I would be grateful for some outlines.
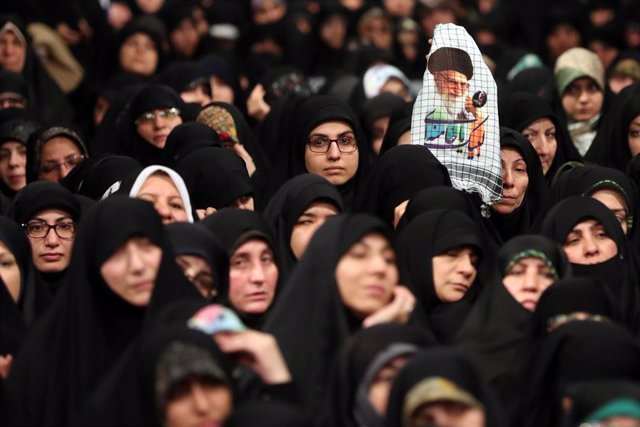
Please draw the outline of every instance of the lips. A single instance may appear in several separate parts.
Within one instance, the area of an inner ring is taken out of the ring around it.
[[[450,286],[454,288],[456,290],[460,292],[466,293],[468,291],[469,287],[471,286],[463,283],[450,283]]]
[[[131,285],[130,288],[138,292],[142,292],[151,290],[153,287],[154,282],[152,280],[148,280],[146,281],[142,281]]]
[[[343,167],[333,166],[334,167],[329,167],[324,169],[325,172],[329,174],[338,174],[343,172],[344,170],[344,168]]]
[[[64,255],[61,253],[46,253],[39,256],[47,262],[56,262],[62,259]]]
[[[537,305],[537,302],[529,299],[530,300],[525,300],[521,302],[521,305],[526,309],[532,311],[534,311]]]
[[[369,285],[365,285],[364,288],[366,293],[371,296],[384,296],[385,292],[385,288],[381,285],[375,284],[371,284]]]
[[[263,301],[267,299],[267,293],[265,292],[255,292],[250,294],[246,295],[246,300],[254,302],[259,301]]]
[[[166,141],[167,137],[167,135],[165,134],[160,134],[153,137],[154,142],[160,143],[164,143]]]

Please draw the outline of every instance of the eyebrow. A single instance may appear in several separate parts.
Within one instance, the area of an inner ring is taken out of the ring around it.
[[[57,223],[61,222],[65,220],[71,220],[73,219],[69,216],[62,216],[64,217],[59,217],[54,220],[55,223]],[[44,218],[40,217],[35,217],[30,220],[31,221],[35,220],[40,221],[45,223],[47,222]]]
[[[354,131],[352,130],[346,130],[348,131],[344,131],[338,134],[338,137],[343,136],[347,134],[354,134]],[[324,136],[329,137],[329,135],[322,133],[313,133],[309,136]]]

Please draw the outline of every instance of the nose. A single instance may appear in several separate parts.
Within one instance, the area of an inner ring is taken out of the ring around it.
[[[255,263],[251,271],[250,280],[252,283],[260,285],[264,283],[265,281],[265,273],[264,268],[265,268],[260,262],[256,262],[258,263]]]
[[[336,141],[332,141],[327,152],[327,158],[332,159],[338,159],[341,157],[341,153],[339,149]]]
[[[154,207],[160,216],[164,224],[172,222],[173,218],[169,204],[165,201],[159,199],[154,202]]]
[[[530,292],[537,292],[539,288],[539,277],[535,269],[529,268],[525,271],[523,289]]]
[[[59,170],[60,179],[61,179],[67,176],[72,169],[73,168],[69,165],[65,163],[64,163],[60,165],[60,172]]]
[[[513,188],[514,185],[512,172],[509,168],[505,167],[503,167],[502,180],[503,178],[503,188]]]
[[[541,135],[539,138],[539,143],[537,147],[537,152],[540,157],[548,156],[550,153],[550,145],[545,135]]]
[[[458,271],[466,277],[470,277],[475,272],[475,268],[472,261],[470,253],[460,254],[460,259],[458,263]]]
[[[589,99],[589,95],[587,90],[582,90],[579,95],[579,99],[578,97],[579,102],[583,103],[587,103]]]
[[[594,257],[599,254],[599,250],[597,242],[595,240],[594,236],[586,235],[583,239],[583,253],[585,257]]]
[[[136,275],[140,275],[144,270],[145,264],[140,252],[139,248],[130,241],[127,245],[127,258],[129,270],[132,274]]]
[[[16,167],[20,166],[20,164],[19,160],[20,156],[17,152],[12,150],[10,153],[9,162],[9,166],[12,167]]]
[[[44,239],[46,241],[44,242],[47,247],[55,247],[59,246],[60,242],[58,235],[56,234],[54,229],[50,228],[47,233],[47,234]]]
[[[191,388],[191,393],[190,393],[192,400],[193,407],[194,411],[200,414],[203,414],[207,412],[209,408],[209,402],[206,393],[202,387],[198,384],[193,384]]]

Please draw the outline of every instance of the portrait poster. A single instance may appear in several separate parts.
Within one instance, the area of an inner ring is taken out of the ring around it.
[[[463,27],[452,24],[441,24],[436,26],[423,80],[423,85],[413,107],[411,134],[411,143],[426,146],[448,170],[454,187],[467,192],[480,194],[486,208],[501,198],[502,183],[497,96],[497,88],[491,72],[485,64],[478,46]]]

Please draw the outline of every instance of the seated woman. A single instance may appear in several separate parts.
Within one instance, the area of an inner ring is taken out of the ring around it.
[[[59,184],[46,181],[38,181],[28,185],[15,195],[13,209],[13,218],[23,229],[30,243],[33,265],[36,270],[36,295],[42,295],[40,311],[45,309],[51,300],[51,296],[57,293],[63,283],[70,261],[77,225],[81,215],[80,205],[73,194]]]
[[[336,188],[324,178],[311,174],[302,174],[287,181],[272,197],[263,214],[267,222],[271,227],[276,237],[279,252],[282,260],[281,271],[282,277],[286,278],[293,269],[298,260],[303,256],[310,241],[317,230],[325,223],[327,219],[340,213],[343,209],[341,197]]]
[[[546,181],[550,183],[557,169],[566,162],[581,159],[580,155],[573,145],[565,128],[561,126],[551,104],[541,97],[531,93],[520,92],[509,95],[505,103],[506,107],[501,112],[501,124],[519,132],[528,139],[533,146],[541,162]]]
[[[56,126],[46,129],[39,133],[32,151],[27,158],[28,163],[37,175],[37,179],[51,181],[59,183],[79,164],[88,158],[88,151],[86,146],[79,134],[68,128]],[[29,158],[33,154],[33,159]]]
[[[228,208],[207,217],[201,223],[219,239],[229,260],[228,295],[221,295],[240,316],[246,324],[255,329],[261,329],[266,316],[273,304],[280,290],[279,277],[279,261],[271,231],[259,214],[247,210]]]
[[[172,89],[167,86],[152,84],[139,91],[132,99],[117,130],[120,146],[111,148],[115,153],[132,157],[138,161],[144,166],[160,163],[164,147],[168,136],[172,130],[183,122],[182,112],[184,108],[184,104],[178,94]]]
[[[208,230],[199,224],[193,224],[182,222],[167,225],[166,230],[176,256],[176,262],[186,277],[197,289],[205,300],[209,301],[220,295],[226,295],[228,286],[228,258],[218,239]]]
[[[360,191],[368,172],[369,144],[365,141],[356,114],[345,102],[334,96],[312,96],[300,104],[297,112],[298,118],[289,140],[284,142],[284,152],[273,171],[278,174],[275,181],[278,186],[292,177],[304,173],[310,173],[322,176],[338,188],[346,207],[351,207],[355,196]]]
[[[523,136],[512,129],[501,127],[500,134],[502,173],[502,198],[491,207],[492,213],[490,218],[503,240],[506,241],[515,236],[531,232],[531,227],[546,197],[546,185],[540,160],[530,142]]]
[[[466,427],[501,427],[507,425],[504,416],[497,405],[493,394],[486,383],[479,370],[461,351],[448,348],[435,348],[421,351],[412,358],[399,373],[394,381],[388,403],[388,407],[384,425],[388,427],[418,427],[428,425]]]
[[[0,120],[3,124],[0,127],[0,190],[3,195],[11,199],[15,196],[16,192],[23,188],[27,183],[27,142],[30,134],[36,130],[39,125],[35,122],[27,111],[13,108],[4,110],[0,114]]]
[[[420,350],[436,344],[428,335],[414,325],[382,324],[358,331],[344,343],[340,350],[334,369],[332,388],[328,405],[329,425],[352,427],[371,427],[383,425],[389,395],[394,378],[406,363]]]
[[[172,169],[156,165],[147,167],[141,171],[137,171],[121,182],[117,182],[111,193],[116,192],[127,195],[132,198],[138,198],[151,202],[165,224],[176,222],[193,222],[193,214],[189,194],[186,186],[180,175]]]
[[[512,386],[513,376],[512,367],[518,364],[522,349],[529,344],[527,339],[534,311],[543,292],[557,281],[567,276],[570,271],[569,263],[561,247],[550,239],[535,235],[524,235],[513,238],[502,246],[497,255],[497,263],[493,279],[479,298],[456,337],[455,342],[478,363],[490,384],[496,388],[503,398],[508,398],[508,387]]]
[[[638,266],[635,254],[618,221],[612,212],[596,199],[574,196],[563,200],[548,212],[543,222],[541,233],[562,245],[567,257],[571,263],[574,276],[596,279],[614,295],[617,307],[623,317],[624,324],[634,332],[638,330],[637,307],[640,297],[637,285],[638,279]]]
[[[51,423],[60,425],[69,424],[73,416],[82,409],[92,390],[141,330],[143,319],[151,300],[152,293],[169,286],[187,289],[190,285],[177,267],[160,219],[152,206],[145,202],[120,196],[115,196],[100,203],[84,220],[78,232],[66,279],[47,315],[22,344],[24,351],[16,358],[7,384],[9,393],[16,402],[15,411],[22,416],[19,424],[31,425]]]
[[[398,258],[401,282],[405,284],[415,293],[418,303],[412,319],[441,342],[449,342],[455,335],[467,316],[478,296],[483,283],[478,277],[478,272],[481,268],[484,248],[477,225],[468,217],[460,212],[452,210],[435,210],[418,216],[397,236]]]
[[[352,332],[381,323],[406,323],[416,301],[407,289],[399,285],[395,254],[391,241],[389,229],[377,218],[361,214],[344,214],[330,219],[315,233],[304,255],[291,274],[265,326],[265,330],[275,336],[280,345],[294,380],[302,391],[301,402],[318,414],[328,392],[330,369],[337,355],[337,350]]]

